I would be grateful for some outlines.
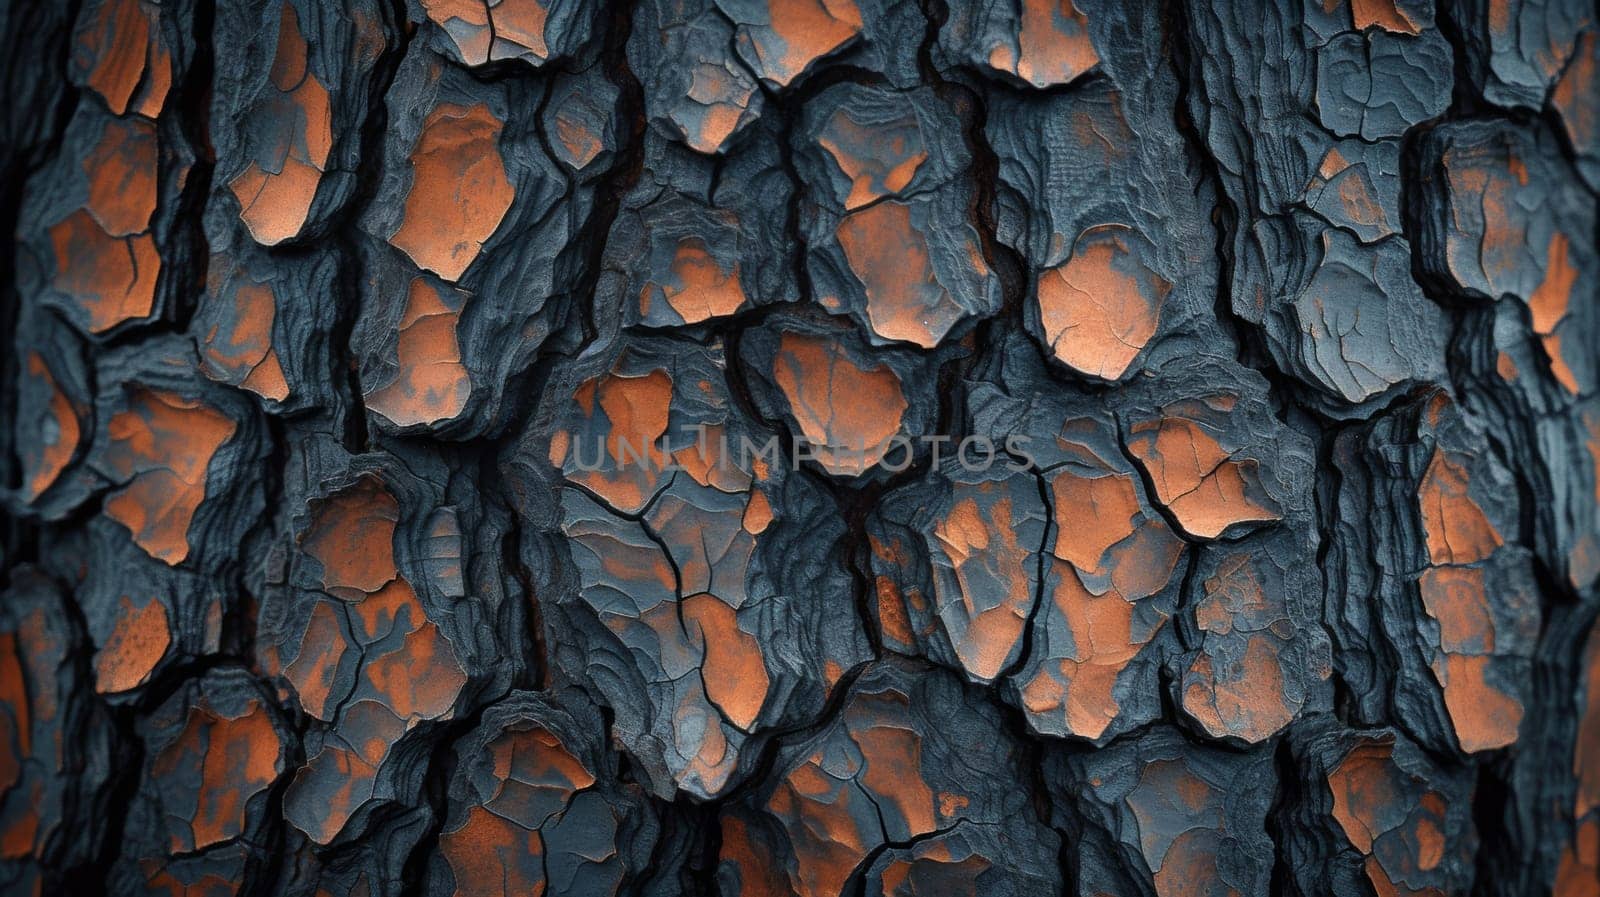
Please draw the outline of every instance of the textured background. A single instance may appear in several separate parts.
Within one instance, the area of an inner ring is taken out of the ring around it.
[[[15,237],[0,281],[0,589],[0,893],[18,894],[919,896],[1600,895],[1600,229],[1600,17],[1589,2],[1378,0],[636,0],[21,0],[0,6],[0,221]],[[1033,464],[961,465],[950,453],[966,437],[1021,440]],[[720,449],[722,439],[808,449],[799,466]]]

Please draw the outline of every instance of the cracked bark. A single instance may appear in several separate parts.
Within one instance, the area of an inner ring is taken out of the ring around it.
[[[894,895],[1600,895],[1600,76],[1600,12],[1583,0],[1452,2],[789,0],[87,0],[0,9],[0,69],[13,102],[0,120],[0,214],[13,248],[0,273],[0,635],[0,892],[321,895]]]

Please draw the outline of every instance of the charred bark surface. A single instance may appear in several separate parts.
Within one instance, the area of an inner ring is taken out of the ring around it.
[[[510,894],[731,897],[1600,895],[1600,12],[1587,0],[925,0],[86,0],[0,8],[0,222],[13,235],[0,300],[0,892],[365,897]]]

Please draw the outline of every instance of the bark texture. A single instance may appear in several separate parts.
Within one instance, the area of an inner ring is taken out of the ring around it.
[[[0,301],[0,893],[278,897],[1101,897],[1600,896],[1600,23],[1592,0],[66,0],[0,5],[0,221],[13,236]]]

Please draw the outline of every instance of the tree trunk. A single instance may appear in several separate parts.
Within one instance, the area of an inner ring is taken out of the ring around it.
[[[821,0],[87,0],[0,8],[6,86],[0,219],[16,237],[4,276],[0,378],[0,892],[11,894],[830,896],[1600,895],[1600,11],[1587,1],[1275,0]]]

